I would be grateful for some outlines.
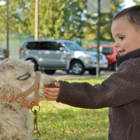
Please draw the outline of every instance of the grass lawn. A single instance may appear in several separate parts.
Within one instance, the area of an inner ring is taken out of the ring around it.
[[[107,140],[108,130],[108,108],[100,109],[92,110],[94,109],[88,109],[76,108],[63,104],[50,101],[41,101],[40,104],[41,108],[39,112],[38,113],[38,126],[41,133],[41,140]],[[105,79],[102,78],[96,79],[90,79],[85,79],[68,80],[66,81],[73,82],[87,82],[93,84],[99,83]]]

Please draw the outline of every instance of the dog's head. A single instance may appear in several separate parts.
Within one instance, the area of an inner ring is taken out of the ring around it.
[[[6,59],[8,60],[1,61],[0,64],[0,101],[3,97],[9,99],[16,97],[25,92],[31,87],[34,85],[36,77],[36,75],[33,68],[33,63],[29,61],[27,61],[16,59]],[[39,100],[41,100],[46,97],[44,97],[44,88],[47,86],[51,86],[56,80],[52,77],[48,75],[40,73],[39,84]],[[34,101],[34,92],[36,91],[31,91],[31,95],[30,93],[26,98],[27,101],[31,103],[32,102]]]

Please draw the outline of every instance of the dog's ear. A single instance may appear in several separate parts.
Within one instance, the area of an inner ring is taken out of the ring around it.
[[[0,87],[0,98],[4,96],[6,96],[8,98],[14,97],[18,97],[20,95],[21,91],[21,90],[8,84],[4,84],[4,85]]]

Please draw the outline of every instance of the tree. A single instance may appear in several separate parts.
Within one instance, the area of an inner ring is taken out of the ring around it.
[[[111,29],[112,19],[116,13],[118,13],[123,7],[124,0],[111,0],[110,7],[110,11],[112,12],[108,13],[101,13],[100,26],[100,39],[103,40],[113,41],[113,39],[111,33]],[[89,38],[87,36],[87,39],[93,39],[97,40],[97,29],[98,19],[98,15],[96,14],[92,14],[90,17],[90,21],[92,21],[88,24],[92,24],[92,28],[89,26],[87,26],[88,30],[85,34],[87,34],[87,32],[88,32],[89,36],[88,34]],[[88,15],[87,15],[88,17],[90,16]]]
[[[12,32],[14,37],[15,38],[17,39],[21,37],[19,36],[17,36],[15,32],[27,34],[25,33],[29,34],[30,33],[27,28],[29,27],[29,23],[28,25],[26,21],[25,22],[23,16],[24,12],[23,11],[30,11],[28,6],[29,4],[28,0],[9,0],[9,13],[8,11],[9,15],[9,32]],[[6,27],[6,5],[5,3],[5,5],[1,6],[0,11],[1,15],[0,16],[1,21],[0,24],[0,31],[1,35],[0,37],[5,35]],[[31,12],[27,12],[29,13],[27,15],[30,16],[29,14]],[[5,2],[6,3],[6,1],[7,0],[2,0],[5,1]]]
[[[93,39],[97,39],[97,14],[95,13],[91,14],[87,12],[87,0],[39,0],[39,38],[50,38],[65,39],[80,38]],[[34,36],[35,28],[34,30],[35,22],[35,0],[9,0],[9,30],[13,32],[24,33]],[[115,13],[121,9],[122,5],[120,4],[125,0],[111,0],[111,13],[107,14],[101,14],[101,39],[106,40],[112,40],[111,31],[110,33],[111,20]],[[6,7],[5,5],[0,8],[0,14],[1,12],[0,18],[2,22],[0,22],[0,31],[3,31],[3,27],[5,27],[6,16],[5,15]]]
[[[140,5],[140,0],[132,0],[136,5]]]
[[[40,34],[39,32],[40,37],[48,37],[59,38],[70,39],[74,37],[84,37],[82,36],[83,32],[83,28],[84,22],[82,19],[83,13],[83,11],[85,8],[84,2],[79,2],[79,0],[58,0],[52,1],[48,0],[48,6],[40,5],[40,10],[41,8],[40,15]],[[41,4],[42,2],[43,4],[43,0],[42,0]],[[84,1],[86,0],[82,0]],[[45,1],[47,0],[44,0]]]

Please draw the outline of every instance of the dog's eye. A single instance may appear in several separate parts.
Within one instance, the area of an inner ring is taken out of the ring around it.
[[[28,74],[24,74],[26,75],[23,75],[17,78],[17,80],[24,81],[22,80],[26,80],[31,76]]]

